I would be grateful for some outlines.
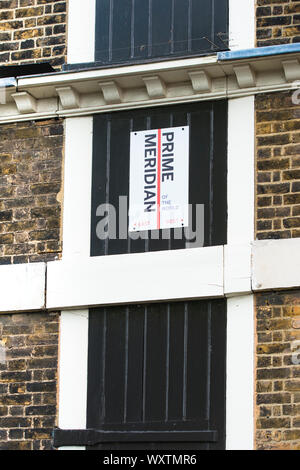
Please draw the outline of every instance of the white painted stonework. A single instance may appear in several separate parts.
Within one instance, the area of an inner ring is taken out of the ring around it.
[[[16,79],[16,86],[8,87],[6,95],[6,102],[0,105],[0,123],[59,117],[84,116],[118,110],[133,109],[164,105],[253,96],[260,93],[297,89],[298,85],[291,81],[284,55],[243,58],[231,60],[219,60],[216,54],[211,56],[182,59],[101,69],[60,72]],[[300,60],[300,52],[289,53],[289,61],[296,62]]]
[[[249,49],[255,47],[255,8],[256,4],[255,0],[229,0],[229,45],[231,50]]]
[[[144,302],[212,297],[220,297],[224,296],[223,281],[223,246],[218,247],[200,248],[135,254],[131,254],[95,257],[54,262],[48,263],[47,276],[47,309],[85,307],[99,305]]]
[[[228,189],[227,193],[228,207],[228,234],[227,241],[229,245],[234,244],[248,244],[252,242],[254,238],[254,202],[255,198],[254,191],[255,163],[255,150],[254,145],[255,141],[254,104],[254,96],[228,100],[228,175],[227,179]]]
[[[0,313],[31,311],[43,309],[45,305],[45,281],[46,263],[31,263],[29,264],[5,265],[0,265]]]
[[[300,238],[285,240],[277,240],[255,241],[252,248],[252,290],[257,291],[275,289],[286,289],[300,287]]]
[[[227,300],[227,361],[226,394],[226,450],[252,450],[254,445],[254,333],[254,307],[252,294],[247,296],[235,297]]]
[[[88,352],[88,310],[77,310],[75,311],[61,312],[60,323],[59,366],[59,387],[58,426],[62,429],[86,429],[87,378]],[[84,447],[61,447],[60,450],[84,450]]]

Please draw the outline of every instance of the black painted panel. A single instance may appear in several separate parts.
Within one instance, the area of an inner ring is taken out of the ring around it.
[[[226,301],[222,300],[161,303],[142,305],[133,305],[90,309],[89,329],[87,429],[92,429],[113,432],[127,431],[128,433],[138,431],[142,432],[156,431],[167,432],[170,440],[164,436],[165,442],[145,442],[146,437],[141,438],[144,442],[115,442],[90,446],[90,449],[223,449],[225,445],[225,378],[226,356]],[[190,442],[185,436],[185,442],[173,442],[172,431],[217,431],[217,442]]]
[[[194,55],[209,54],[222,50],[228,50],[228,0],[97,0],[96,9],[96,32],[95,61],[105,64],[116,64]]]
[[[91,235],[91,256],[166,250],[186,248],[186,240],[184,236],[180,239],[176,239],[174,229],[171,230],[171,239],[165,239],[166,231],[160,230],[158,239],[153,239],[153,232],[148,234],[148,240],[139,239],[133,240],[127,236],[120,238],[119,229],[119,196],[129,196],[130,132],[135,131],[168,127],[190,126],[189,197],[189,202],[192,206],[193,216],[189,227],[195,231],[196,211],[196,205],[204,204],[204,246],[213,246],[226,244],[227,222],[227,101],[222,101],[191,104],[104,114],[94,115],[93,165]],[[103,241],[98,238],[96,232],[97,224],[104,218],[97,214],[97,209],[100,204],[111,203],[117,210],[117,240],[112,236]]]

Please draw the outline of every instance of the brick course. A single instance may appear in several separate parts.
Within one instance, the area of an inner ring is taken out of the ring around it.
[[[260,450],[287,449],[300,450],[300,321],[300,290],[290,291],[260,294],[256,296],[256,306],[257,328],[256,336],[257,342],[256,367],[256,448]]]
[[[258,47],[282,44],[296,43],[300,41],[300,1],[290,0],[256,0],[256,40]]]
[[[255,100],[256,106],[256,146],[257,206],[256,237],[260,239],[268,239],[291,238],[300,236],[300,115],[300,106],[292,103],[292,91],[257,95]]]
[[[29,122],[10,124],[0,126],[0,264],[5,264],[55,260],[61,256],[61,211],[60,194],[62,183],[63,138],[63,122],[58,120]]]
[[[0,65],[31,63],[46,62],[50,62],[54,67],[59,68],[66,60],[66,41],[67,1],[55,0],[0,0]]]
[[[56,424],[57,394],[57,369],[59,317],[57,313],[47,314],[28,314],[14,315],[0,315],[0,450],[48,450],[52,448],[52,434],[53,428]]]

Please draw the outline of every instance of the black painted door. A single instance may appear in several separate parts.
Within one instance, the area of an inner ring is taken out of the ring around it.
[[[218,51],[228,49],[228,0],[97,0],[96,9],[96,30],[95,61],[104,65],[167,59],[197,55],[211,54]]]
[[[225,378],[226,356],[226,302],[222,300],[213,300],[141,305],[133,305],[94,309],[90,310],[89,331],[87,420],[87,428],[98,432],[96,444],[88,446],[89,450],[103,449],[107,450],[166,449],[170,450],[195,449],[225,449]]]
[[[214,246],[226,244],[227,240],[227,101],[222,100],[214,102],[205,102],[101,114],[94,116],[91,227],[91,256],[96,256],[189,248],[200,246],[191,234],[197,232],[199,219],[197,208],[202,205],[204,209],[203,228],[203,242],[201,246]],[[187,237],[184,231],[180,239],[172,228],[170,235],[160,229],[156,237],[149,233],[146,239],[133,240],[129,236],[119,237],[119,196],[129,196],[130,138],[130,132],[151,129],[174,127],[189,126],[190,138],[189,161],[189,203],[192,209],[189,229],[191,235]],[[106,202],[116,208],[117,236],[109,236],[105,239],[100,239],[97,235],[97,224],[101,219],[97,214],[98,207]]]

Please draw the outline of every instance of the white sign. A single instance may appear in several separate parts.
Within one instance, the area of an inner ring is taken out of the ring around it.
[[[189,126],[131,132],[130,141],[130,185],[129,208],[129,232],[136,232],[146,230],[167,229],[188,226],[188,207],[189,153]]]

